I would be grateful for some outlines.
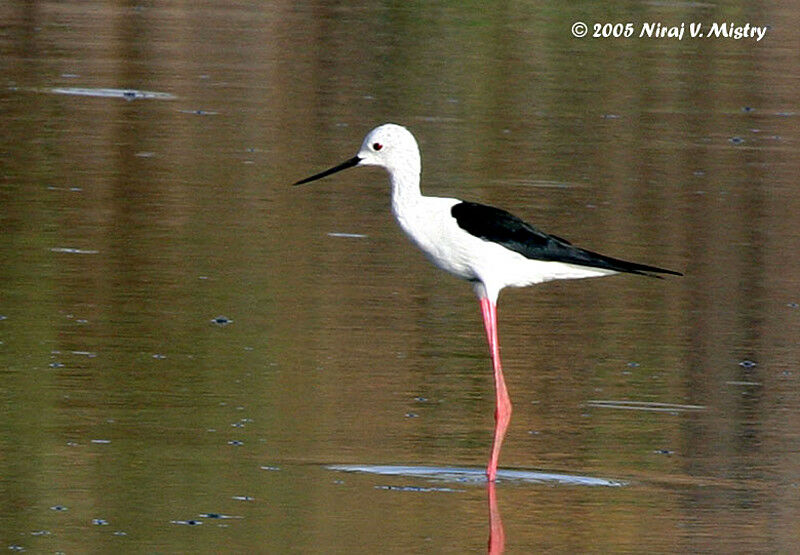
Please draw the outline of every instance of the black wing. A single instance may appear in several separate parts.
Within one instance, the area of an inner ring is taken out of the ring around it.
[[[451,213],[459,226],[467,232],[484,240],[497,243],[530,259],[553,261],[643,275],[652,275],[658,273],[682,275],[680,272],[621,260],[573,246],[568,241],[541,231],[508,212],[504,210],[476,203],[461,202],[451,207]]]

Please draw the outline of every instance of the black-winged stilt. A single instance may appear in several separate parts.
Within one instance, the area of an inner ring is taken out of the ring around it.
[[[658,277],[658,273],[683,275],[676,271],[621,260],[576,247],[564,239],[544,233],[504,210],[458,199],[422,196],[420,189],[421,158],[416,140],[406,128],[395,124],[384,124],[370,131],[365,138],[357,155],[336,166],[294,183],[301,185],[354,166],[379,166],[388,171],[392,192],[392,211],[401,228],[435,265],[471,283],[479,300],[493,364],[496,396],[495,427],[492,451],[486,472],[489,482],[495,481],[500,450],[511,415],[511,404],[503,376],[498,341],[496,304],[500,291],[505,287],[521,287],[559,279],[572,279],[605,276],[623,272]]]

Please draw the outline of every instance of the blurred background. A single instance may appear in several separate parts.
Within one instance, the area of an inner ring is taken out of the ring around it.
[[[0,548],[38,552],[479,552],[486,547],[489,520],[485,486],[411,477],[337,472],[331,464],[483,467],[494,427],[491,368],[477,304],[469,286],[433,268],[405,238],[390,216],[388,179],[380,169],[353,170],[299,189],[289,184],[353,156],[367,130],[387,120],[410,127],[422,149],[424,193],[494,204],[588,249],[685,272],[686,277],[655,280],[631,275],[504,291],[498,313],[506,376],[515,410],[500,466],[620,480],[624,487],[500,481],[496,492],[509,552],[721,551],[788,552],[797,546],[800,472],[800,193],[797,186],[800,10],[792,2],[578,2],[558,7],[546,2],[465,3],[381,2],[80,2],[6,0],[0,7]],[[769,25],[763,40],[638,38],[644,22]],[[628,38],[575,38],[569,30],[576,23],[633,23],[638,33]]]

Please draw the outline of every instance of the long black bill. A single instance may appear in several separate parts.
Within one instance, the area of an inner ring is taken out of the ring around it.
[[[348,168],[358,165],[361,160],[359,156],[355,156],[336,166],[329,169],[296,182],[292,185],[299,185],[311,182],[322,178]]]

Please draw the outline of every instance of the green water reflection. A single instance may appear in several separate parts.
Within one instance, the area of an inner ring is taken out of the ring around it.
[[[365,131],[386,120],[409,125],[421,143],[425,192],[495,204],[590,249],[683,270],[686,278],[660,281],[625,276],[505,292],[500,305],[501,342],[515,413],[500,465],[507,468],[604,477],[629,483],[620,489],[501,483],[496,492],[509,552],[720,551],[791,551],[797,542],[799,264],[796,86],[796,11],[763,3],[629,3],[555,8],[535,1],[488,10],[481,4],[200,3],[194,6],[10,2],[0,5],[0,318],[0,546],[37,552],[468,552],[485,550],[489,529],[487,491],[481,484],[440,492],[423,477],[339,473],[327,465],[483,466],[493,429],[491,375],[478,309],[469,287],[431,268],[390,220],[386,179],[379,171],[352,172],[301,191],[288,183],[353,155]],[[573,21],[733,21],[773,25],[764,41],[577,40],[568,33]],[[175,98],[58,94],[64,87],[151,91]],[[704,407],[697,410],[655,410],[654,402]]]

